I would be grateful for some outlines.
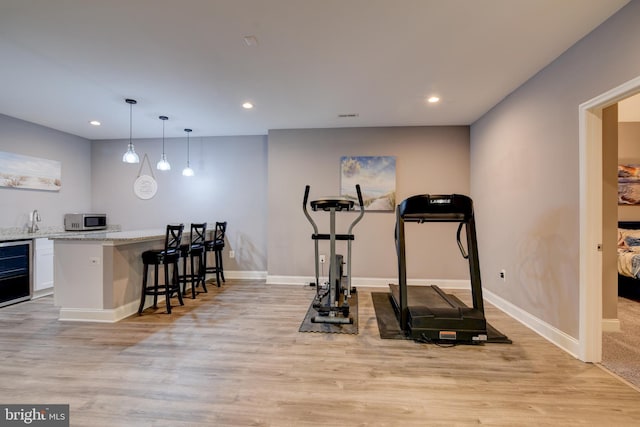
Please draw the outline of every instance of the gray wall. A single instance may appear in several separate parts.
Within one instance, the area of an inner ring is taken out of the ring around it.
[[[0,187],[0,228],[26,227],[30,212],[35,209],[39,210],[42,220],[39,227],[63,227],[63,217],[65,212],[84,211],[91,209],[91,147],[88,140],[4,115],[0,115],[0,151],[47,159],[61,162],[61,189],[55,192],[36,190],[17,189]]]
[[[340,156],[396,156],[396,195],[398,203],[410,195],[428,193],[469,193],[469,128],[465,126],[453,127],[344,128],[340,129],[274,130],[269,132],[268,193],[268,271],[270,276],[313,276],[313,243],[310,237],[313,230],[301,211],[305,184],[311,185],[310,200],[329,195],[337,195],[340,190]],[[456,227],[452,224],[410,224],[408,231],[408,274],[410,278],[468,280],[468,264],[461,257],[455,242]],[[395,212],[368,212],[354,230],[356,238],[353,248],[352,274],[353,278],[381,278],[397,280],[397,265],[394,240]],[[329,214],[317,212],[313,214],[321,232],[329,232]],[[338,231],[345,232],[355,213],[337,214]],[[320,250],[328,255],[328,242],[322,242],[325,246]]]
[[[471,126],[471,193],[475,201],[480,234],[492,237],[479,242],[483,265],[483,285],[494,293],[573,337],[578,337],[579,318],[579,188],[578,105],[640,75],[640,2],[633,1],[515,91]],[[497,280],[497,272],[502,268],[507,269],[507,282]]]
[[[92,141],[91,148],[93,209],[108,214],[111,223],[121,225],[124,230],[158,228],[163,228],[169,223],[184,223],[187,227],[192,222],[208,222],[212,227],[216,221],[228,221],[226,256],[229,250],[234,250],[236,258],[225,260],[225,270],[256,271],[265,271],[267,255],[266,248],[267,147],[266,136],[198,137],[193,135],[190,140],[191,165],[195,172],[194,177],[184,177],[181,173],[186,164],[186,138],[169,138],[165,140],[165,151],[173,169],[165,172],[158,171],[155,166],[161,155],[162,144],[160,139],[134,140],[136,151],[141,157],[141,164],[126,164],[121,161],[122,155],[126,149],[127,141]],[[153,170],[145,163],[142,170],[143,174],[154,175],[158,184],[158,192],[154,198],[147,200],[138,199],[133,192],[133,184],[140,170],[146,152]]]

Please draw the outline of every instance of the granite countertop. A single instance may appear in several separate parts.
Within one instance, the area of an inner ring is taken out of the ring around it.
[[[20,228],[16,227],[10,228],[0,228],[0,241],[30,240],[32,239],[47,238],[51,239],[55,237],[64,236],[72,237],[73,236],[86,235],[99,233],[100,234],[105,234],[105,232],[117,232],[121,230],[119,225],[114,226],[108,226],[107,230],[85,231],[65,231],[63,227],[43,227],[36,232],[33,233],[27,232],[26,228]]]
[[[86,241],[121,242],[138,242],[150,240],[154,240],[165,237],[166,233],[166,229],[150,229],[146,230],[116,231],[97,231],[82,233],[67,233],[50,237],[51,240],[66,241]]]
[[[109,226],[106,230],[84,231],[65,231],[59,228],[44,228],[34,233],[29,233],[24,229],[15,228],[13,229],[0,229],[0,241],[31,240],[29,239],[47,238],[51,240],[64,241],[87,241],[102,242],[131,243],[162,239],[166,236],[166,229],[154,229],[138,230],[120,231],[120,225],[115,226]],[[187,238],[190,234],[189,230],[183,231],[183,239]],[[206,231],[213,233],[213,229]]]

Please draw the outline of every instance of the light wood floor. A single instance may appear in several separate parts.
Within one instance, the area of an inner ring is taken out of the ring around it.
[[[297,332],[313,295],[313,289],[300,286],[274,286],[254,281],[229,281],[220,289],[210,286],[210,293],[188,300],[171,315],[147,310],[142,317],[134,316],[116,324],[57,322],[52,297],[0,308],[0,403],[70,404],[71,426],[433,426],[498,425],[502,426],[579,425],[613,426],[640,425],[640,393],[595,365],[580,362],[492,307],[486,307],[489,321],[514,341],[513,345],[493,344],[445,348],[408,341],[379,339],[370,292],[383,290],[359,288],[360,332],[356,336]]]

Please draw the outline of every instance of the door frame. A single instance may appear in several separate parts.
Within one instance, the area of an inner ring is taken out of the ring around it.
[[[607,107],[640,91],[640,76],[579,105],[579,210],[579,242],[579,360],[596,363],[602,360],[602,253],[599,248],[602,243],[602,191],[603,186],[602,167],[602,110]]]

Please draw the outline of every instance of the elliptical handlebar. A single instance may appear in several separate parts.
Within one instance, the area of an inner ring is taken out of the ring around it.
[[[360,213],[358,217],[353,221],[348,230],[347,234],[351,235],[352,234],[352,230],[357,223],[361,220],[364,215],[365,209],[362,195],[360,185],[356,183],[356,190],[360,209]]]
[[[311,224],[314,230],[314,234],[318,234],[318,228],[315,222],[310,215],[307,209],[307,205],[310,188],[310,187],[311,186],[307,185],[305,187],[305,191],[303,201],[303,211],[306,217]]]

